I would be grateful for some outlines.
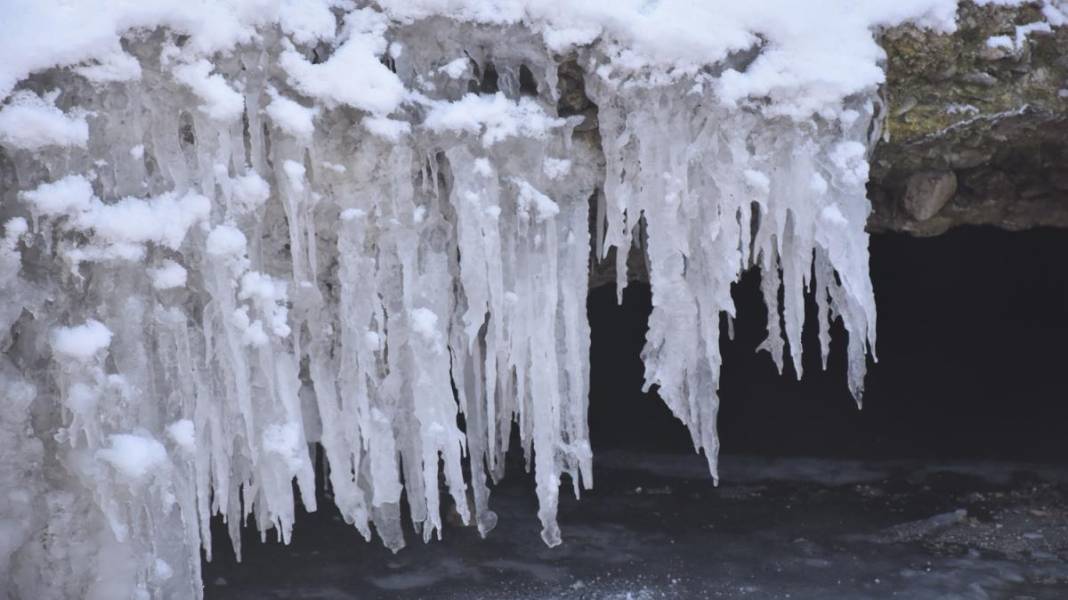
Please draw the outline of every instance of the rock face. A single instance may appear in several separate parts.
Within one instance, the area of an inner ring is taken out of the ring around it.
[[[874,209],[869,231],[900,231],[918,235],[935,235],[957,225],[991,225],[1014,230],[1040,226],[1068,227],[1068,28],[1034,25],[1048,20],[1038,2],[1017,7],[979,6],[966,2],[959,7],[957,32],[945,36],[906,25],[886,31],[881,41],[888,54],[885,93],[888,105],[883,139],[874,152],[869,190]]]

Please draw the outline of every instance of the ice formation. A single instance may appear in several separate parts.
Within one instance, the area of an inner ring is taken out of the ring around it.
[[[495,525],[487,483],[502,476],[514,424],[535,477],[543,539],[552,546],[562,541],[555,517],[559,486],[567,479],[576,493],[593,482],[586,421],[589,333],[585,311],[590,259],[615,258],[620,291],[626,283],[627,250],[637,244],[647,260],[654,301],[645,353],[646,378],[689,429],[716,474],[720,315],[735,316],[730,287],[747,268],[758,267],[770,317],[765,347],[782,370],[786,352],[799,375],[806,289],[819,305],[819,340],[826,359],[831,319],[840,317],[849,335],[849,387],[860,397],[867,353],[875,341],[874,300],[867,270],[867,155],[879,131],[880,56],[873,30],[907,20],[952,29],[956,4],[948,0],[794,2],[477,0],[231,0],[220,3],[8,0],[0,20],[0,290],[0,382],[5,404],[0,416],[0,585],[15,598],[199,597],[201,549],[211,553],[211,516],[223,515],[238,554],[243,523],[290,539],[297,501],[316,509],[314,443],[322,444],[331,498],[347,522],[395,550],[403,546],[402,503],[423,540],[442,535],[442,493],[484,535]]]

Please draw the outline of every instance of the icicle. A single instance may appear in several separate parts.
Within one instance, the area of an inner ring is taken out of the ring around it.
[[[801,376],[801,334],[804,316],[804,292],[815,255],[818,272],[815,292],[824,315],[829,297],[831,309],[844,317],[850,336],[850,386],[859,394],[859,368],[865,358],[864,343],[853,347],[855,337],[874,342],[874,303],[869,280],[865,274],[867,237],[863,229],[869,209],[860,174],[865,154],[863,130],[834,121],[812,125],[779,118],[763,118],[759,113],[708,107],[702,94],[694,94],[691,82],[666,87],[597,79],[590,88],[598,105],[606,162],[606,193],[611,226],[604,244],[616,246],[618,290],[626,284],[625,256],[635,238],[634,215],[641,215],[645,226],[653,307],[643,356],[646,390],[654,385],[670,409],[689,428],[697,451],[703,450],[715,477],[718,446],[715,429],[720,361],[718,345],[720,313],[735,314],[729,286],[738,280],[751,260],[760,265],[769,334],[760,348],[769,351],[781,373],[786,342],[796,374]],[[832,181],[820,187],[811,182],[824,180],[820,173],[828,173]],[[822,346],[828,326],[823,315],[820,321]],[[844,282],[840,288],[827,274],[832,271]],[[720,219],[739,224],[724,228]],[[848,255],[841,240],[850,240]]]

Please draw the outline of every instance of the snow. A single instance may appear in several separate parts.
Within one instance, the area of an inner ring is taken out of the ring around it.
[[[281,425],[275,424],[269,425],[265,430],[263,436],[263,444],[265,451],[277,454],[290,470],[295,474],[302,467],[301,455],[304,451],[303,446],[297,423],[286,423]]]
[[[1013,39],[1006,35],[1001,35],[997,36],[993,36],[987,39],[985,45],[990,48],[1004,48],[1012,50],[1015,46]]]
[[[211,208],[211,200],[199,194],[190,193],[180,198],[171,192],[154,198],[143,199],[128,197],[111,204],[104,204],[97,200],[87,211],[79,215],[75,222],[80,229],[91,230],[99,238],[108,243],[117,244],[157,243],[177,251],[191,227],[207,218]]]
[[[1050,23],[1043,21],[1031,23],[1016,27],[1014,42],[1017,47],[1021,47],[1032,33],[1051,33],[1052,29]]]
[[[489,160],[485,158],[476,158],[473,163],[474,172],[484,177],[492,177],[494,173],[494,170]],[[547,170],[547,175],[550,174]]]
[[[304,185],[306,169],[303,165],[293,160],[285,160],[283,163],[283,169],[288,179],[290,187],[298,193],[304,191]]]
[[[72,174],[53,182],[42,183],[34,189],[25,191],[20,194],[23,201],[30,203],[35,214],[50,215],[54,216],[65,214],[78,215],[91,209],[93,197],[93,192],[90,182],[84,176]]]
[[[548,157],[544,159],[543,168],[545,175],[554,180],[563,178],[571,171],[571,161],[567,159],[560,159]]]
[[[360,218],[366,214],[362,210],[354,208],[349,208],[341,211],[340,218],[344,221],[351,221]]]
[[[55,94],[49,94],[43,98],[31,92],[21,91],[13,95],[0,111],[0,143],[14,148],[35,151],[50,146],[72,146],[83,147],[87,144],[89,132],[85,118],[79,114],[66,114],[55,106]]]
[[[263,206],[270,196],[270,186],[256,171],[252,171],[231,180],[233,199],[238,210],[242,212],[252,212]]]
[[[83,383],[74,383],[68,392],[66,399],[66,404],[71,411],[77,414],[89,414],[96,405],[98,398],[98,391],[91,387]]]
[[[159,268],[149,270],[153,287],[158,290],[162,290],[183,287],[187,285],[187,273],[186,269],[176,262],[169,259],[164,259]]]
[[[382,15],[370,9],[361,9],[347,14],[343,29],[348,36],[325,62],[316,64],[310,62],[293,48],[282,53],[279,63],[288,74],[294,87],[304,94],[330,103],[345,104],[376,114],[388,114],[399,106],[405,95],[404,87],[399,78],[377,59],[387,48],[382,35],[388,23]]]
[[[25,218],[19,217],[14,217],[4,222],[4,242],[8,248],[13,249],[20,237],[29,231],[29,226]]]
[[[112,332],[102,323],[94,319],[89,319],[83,324],[70,327],[59,327],[53,333],[52,348],[57,354],[83,361],[91,359],[110,345],[112,338]]]
[[[439,339],[440,335],[437,329],[438,317],[434,312],[426,308],[417,308],[411,312],[411,322],[413,331],[427,340],[432,342]]]
[[[438,71],[444,73],[449,77],[453,79],[458,79],[464,75],[468,70],[470,66],[470,59],[465,57],[461,57],[453,60],[439,68]]]
[[[166,450],[160,442],[148,436],[140,434],[111,434],[109,438],[110,446],[97,451],[96,456],[111,465],[118,472],[131,479],[140,479],[162,466],[167,462]]]
[[[2,166],[16,201],[4,206],[5,236],[0,249],[0,288],[19,311],[0,310],[0,385],[36,402],[34,428],[15,423],[38,444],[16,459],[58,468],[31,485],[52,503],[33,508],[35,519],[67,537],[42,568],[67,574],[54,580],[19,573],[17,587],[27,597],[84,597],[106,581],[108,596],[199,596],[201,550],[211,557],[211,518],[221,514],[239,556],[242,522],[289,541],[299,503],[316,510],[315,473],[308,442],[318,442],[326,456],[331,497],[346,523],[398,551],[412,530],[426,542],[443,534],[442,494],[482,536],[495,528],[490,489],[503,475],[514,424],[535,483],[542,540],[553,546],[567,538],[555,520],[562,481],[576,494],[592,485],[592,457],[587,428],[590,334],[585,312],[591,249],[599,261],[614,251],[619,294],[627,283],[627,252],[640,238],[655,299],[643,360],[647,386],[656,386],[716,476],[720,318],[736,316],[730,288],[748,269],[760,268],[769,315],[766,349],[781,371],[788,359],[799,377],[802,329],[813,324],[826,361],[833,318],[847,333],[848,385],[859,400],[875,331],[874,299],[868,274],[865,185],[883,74],[875,29],[907,21],[946,31],[955,27],[952,0],[790,2],[485,0],[232,0],[214,3],[10,0],[0,29],[0,142],[13,158]],[[559,55],[575,56],[597,118],[560,114]],[[63,559],[69,546],[123,558],[103,566]],[[15,559],[30,562],[46,553],[37,538],[21,536]],[[805,323],[805,290],[811,290],[818,307],[816,324]],[[12,328],[23,307],[43,326]],[[68,514],[82,515],[78,528],[66,527]]]
[[[331,5],[336,3],[313,0],[281,0],[279,7],[278,19],[282,29],[286,33],[296,42],[302,44],[311,44],[318,41],[329,41],[335,38],[336,31],[336,20],[330,9]]]
[[[228,85],[221,75],[211,73],[213,65],[205,59],[201,59],[192,63],[175,66],[173,72],[176,79],[189,87],[204,103],[200,108],[212,118],[222,121],[231,121],[239,118],[244,108],[242,95]]]
[[[398,142],[402,136],[410,132],[411,128],[409,123],[402,121],[380,117],[365,117],[361,122],[369,132],[391,142]]]
[[[75,72],[96,84],[101,84],[130,81],[140,79],[142,72],[140,62],[134,57],[121,50],[105,55],[97,59],[95,64],[76,67]]]
[[[543,221],[553,217],[560,213],[559,206],[553,200],[535,188],[525,180],[518,178],[513,178],[511,181],[519,188],[518,199],[518,205],[521,211],[532,210],[537,221]]]
[[[220,257],[228,257],[239,256],[245,253],[247,245],[247,240],[244,234],[239,230],[234,227],[226,225],[219,225],[214,228],[207,237],[206,244],[206,250],[209,255]]]
[[[292,136],[305,140],[310,139],[315,130],[314,119],[319,111],[317,107],[306,107],[295,101],[275,92],[270,103],[265,107],[265,111],[275,125]]]
[[[241,276],[238,300],[252,300],[262,314],[268,319],[271,330],[276,336],[284,337],[289,335],[290,329],[287,323],[287,314],[286,305],[287,297],[286,282],[256,271],[247,271]]]
[[[517,101],[508,100],[501,92],[491,96],[467,94],[455,102],[436,103],[432,106],[423,124],[429,130],[437,132],[451,131],[460,133],[465,132],[475,134],[481,133],[482,144],[488,147],[514,136],[535,137],[544,137],[551,129],[563,126],[566,121],[548,115],[538,103],[528,98],[522,98]]]
[[[161,580],[168,580],[173,574],[173,570],[167,562],[161,559],[156,559],[154,566],[154,575]]]
[[[98,243],[129,249],[144,243],[155,243],[177,250],[191,227],[207,218],[211,208],[210,200],[200,194],[190,193],[178,199],[172,192],[153,198],[143,199],[128,197],[107,205],[95,197],[89,180],[81,175],[68,175],[58,180],[44,183],[20,194],[22,200],[30,205],[34,214],[49,216],[69,215],[72,227],[91,234]],[[134,258],[140,258],[141,252],[134,252]]]
[[[992,36],[986,40],[986,46],[990,48],[1000,48],[1012,51],[1023,48],[1029,37],[1033,34],[1038,33],[1049,34],[1053,32],[1053,28],[1068,25],[1068,4],[1061,0],[1039,0],[1033,3],[1041,4],[1041,13],[1045,20],[1015,26],[1013,35],[998,35]],[[978,6],[989,6],[1017,7],[1030,2],[1022,0],[974,0]]]
[[[759,171],[751,169],[747,169],[743,171],[746,182],[750,185],[753,190],[763,194],[768,194],[770,191],[770,180],[767,175]]]
[[[1068,4],[1062,1],[1058,2],[1049,0],[1043,2],[1042,12],[1047,22],[1054,27],[1061,27],[1068,24]]]

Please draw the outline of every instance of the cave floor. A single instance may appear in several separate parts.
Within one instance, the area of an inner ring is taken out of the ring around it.
[[[218,542],[215,562],[205,566],[206,598],[248,599],[301,598],[317,599],[412,598],[500,599],[813,598],[1068,598],[1068,468],[1019,463],[786,459],[727,456],[721,458],[721,485],[713,486],[701,457],[602,451],[595,462],[595,487],[578,502],[562,489],[559,519],[565,543],[552,549],[540,542],[532,480],[513,472],[493,490],[492,504],[499,517],[497,528],[483,541],[472,528],[446,525],[443,541],[424,544],[410,534],[408,547],[394,555],[376,543],[367,543],[328,508],[298,519],[291,545],[261,544],[246,536],[244,561],[239,566]]]

